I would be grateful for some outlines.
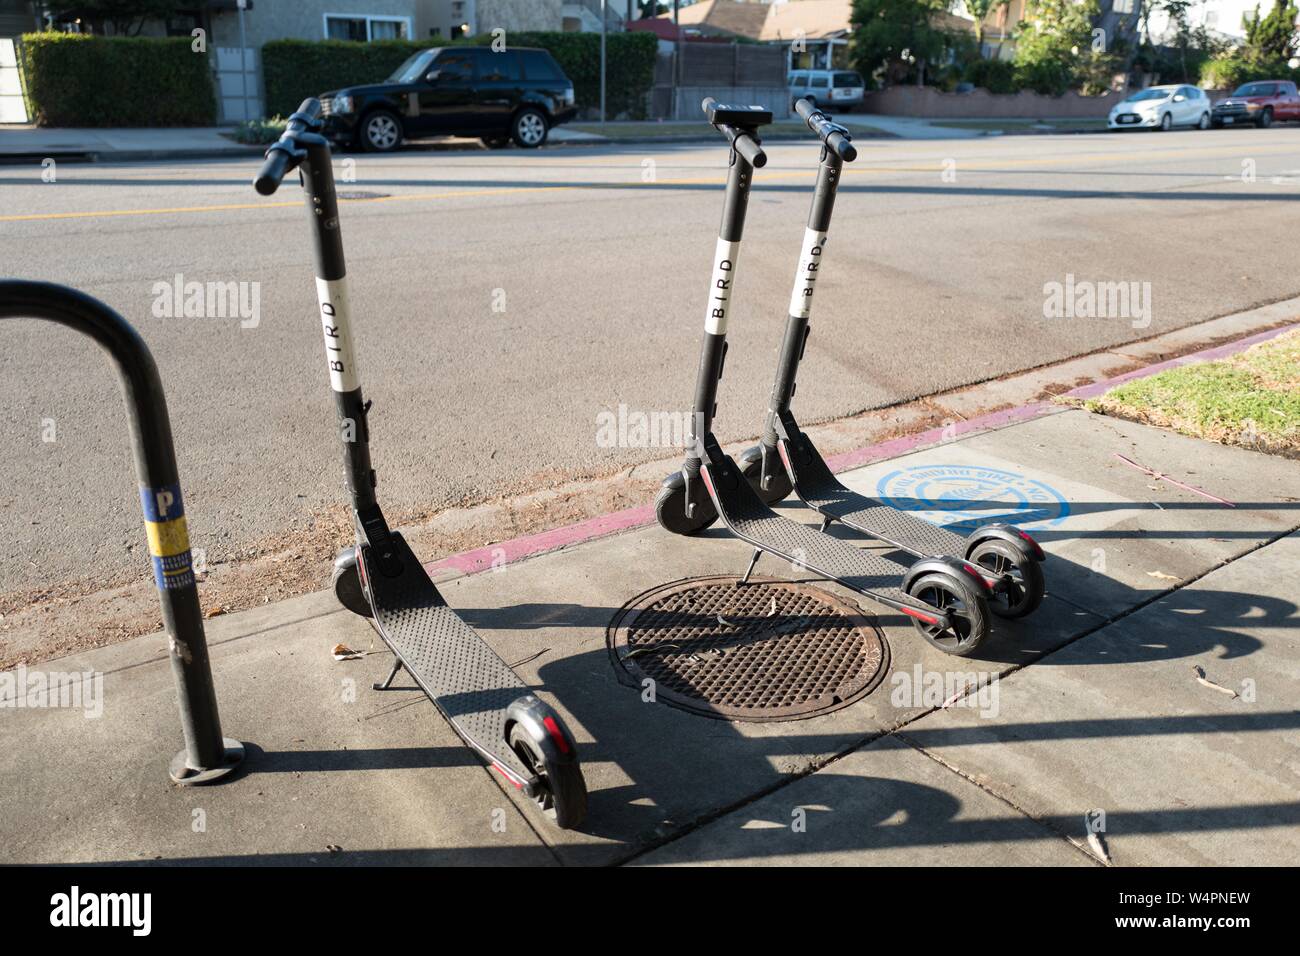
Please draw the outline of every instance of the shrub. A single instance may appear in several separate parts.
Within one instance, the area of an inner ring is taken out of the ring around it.
[[[266,43],[262,50],[267,112],[287,114],[295,110],[304,98],[348,86],[382,81],[414,52],[448,43],[436,40],[422,41],[393,40],[373,42],[281,40]],[[607,113],[612,117],[624,112],[638,118],[644,115],[644,98],[652,83],[658,39],[649,32],[611,34],[607,38]],[[577,104],[582,109],[599,107],[600,36],[594,33],[522,32],[508,36],[510,46],[547,48],[574,84]],[[493,37],[485,34],[462,42],[481,45],[489,44]]]
[[[237,125],[233,133],[233,137],[237,142],[253,145],[268,145],[278,140],[287,127],[287,119],[277,115],[269,119],[248,120]]]
[[[1011,94],[1017,92],[1019,88],[1016,83],[1015,66],[1009,61],[980,59],[969,63],[964,72],[964,79],[975,86],[996,94]]]
[[[21,39],[21,58],[27,93],[37,123],[46,126],[167,126],[212,125],[216,118],[216,103],[207,55],[192,51],[190,38],[105,37],[51,32],[24,35]]]
[[[347,86],[379,82],[386,78],[412,54],[424,49],[447,44],[445,40],[431,39],[426,41],[390,40],[363,42],[336,40],[313,41],[294,39],[269,41],[262,48],[262,64],[266,96],[265,110],[270,115],[288,115],[295,111],[304,99]]]
[[[1285,61],[1272,61],[1251,57],[1236,50],[1211,59],[1203,65],[1200,76],[1201,85],[1207,88],[1232,90],[1245,83],[1257,80],[1296,78],[1296,71],[1291,70]]]

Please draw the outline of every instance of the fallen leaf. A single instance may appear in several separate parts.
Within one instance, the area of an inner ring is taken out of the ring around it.
[[[360,652],[353,650],[344,644],[340,643],[335,645],[332,651],[332,655],[336,661],[341,661],[361,659],[365,656]]]
[[[1157,579],[1174,581],[1181,580],[1176,576],[1168,574],[1161,571],[1148,571],[1147,575]]]
[[[212,618],[225,613],[224,607],[216,606],[209,609],[204,615],[205,618]]]
[[[1198,665],[1193,665],[1193,669],[1198,683],[1204,686],[1228,695],[1235,699],[1239,696],[1235,691],[1209,680],[1206,676],[1206,672]]]
[[[1110,862],[1110,856],[1102,838],[1095,832],[1090,831],[1087,836],[1087,843],[1095,855],[1104,862]]]

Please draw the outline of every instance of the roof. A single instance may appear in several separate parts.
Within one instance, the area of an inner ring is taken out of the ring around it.
[[[696,27],[702,32],[718,32],[747,37],[756,40],[760,39],[764,24],[772,7],[764,3],[742,2],[735,0],[702,0],[697,3],[680,8],[678,14],[678,25]],[[672,20],[672,13],[660,14],[659,19]]]
[[[766,41],[790,40],[800,36],[810,39],[821,39],[840,36],[850,31],[851,0],[793,0],[783,4],[774,4],[768,7],[769,13],[759,39]]]
[[[739,0],[702,0],[697,3],[680,8],[678,23],[684,27],[694,27],[702,32],[725,33],[767,42],[789,41],[801,36],[807,39],[822,39],[840,37],[851,31],[852,0],[792,0],[782,3],[743,2]],[[943,11],[937,14],[933,21],[938,28],[953,32],[973,32],[973,20]],[[672,13],[665,13],[656,18],[671,23]]]

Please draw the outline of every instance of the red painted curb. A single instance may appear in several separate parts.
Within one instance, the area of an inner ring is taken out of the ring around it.
[[[472,574],[616,533],[654,524],[654,506],[646,505],[597,516],[560,528],[452,555],[424,565],[430,574],[448,571]],[[826,463],[837,473],[910,453],[932,445],[1021,423],[1067,410],[1050,402],[1034,402],[887,441],[830,457]],[[1076,398],[1094,397],[1119,384],[1194,362],[1222,358],[1300,327],[1299,323],[1255,334],[1233,342],[1149,366],[1109,379],[1074,389],[1063,394]]]

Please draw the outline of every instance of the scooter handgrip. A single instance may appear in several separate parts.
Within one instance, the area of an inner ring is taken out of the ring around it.
[[[292,155],[286,150],[273,147],[267,153],[264,162],[254,180],[254,186],[258,193],[269,196],[276,192],[293,159]]]
[[[301,116],[311,124],[314,125],[319,119],[322,111],[322,107],[318,98],[312,97],[303,100],[294,116]],[[295,122],[291,119],[291,126]]]
[[[843,134],[838,132],[832,132],[826,139],[827,146],[838,154],[844,162],[853,162],[857,156],[857,150]]]
[[[805,98],[801,98],[795,104],[795,109],[799,116],[807,122],[810,122],[813,115],[821,112],[816,107],[812,102]]]
[[[745,158],[753,167],[758,168],[765,166],[767,159],[766,154],[755,140],[746,134],[741,133],[735,137],[734,144],[735,148],[739,154]]]
[[[709,96],[702,101],[702,109],[707,115],[711,108],[716,105],[717,101],[715,97]]]

